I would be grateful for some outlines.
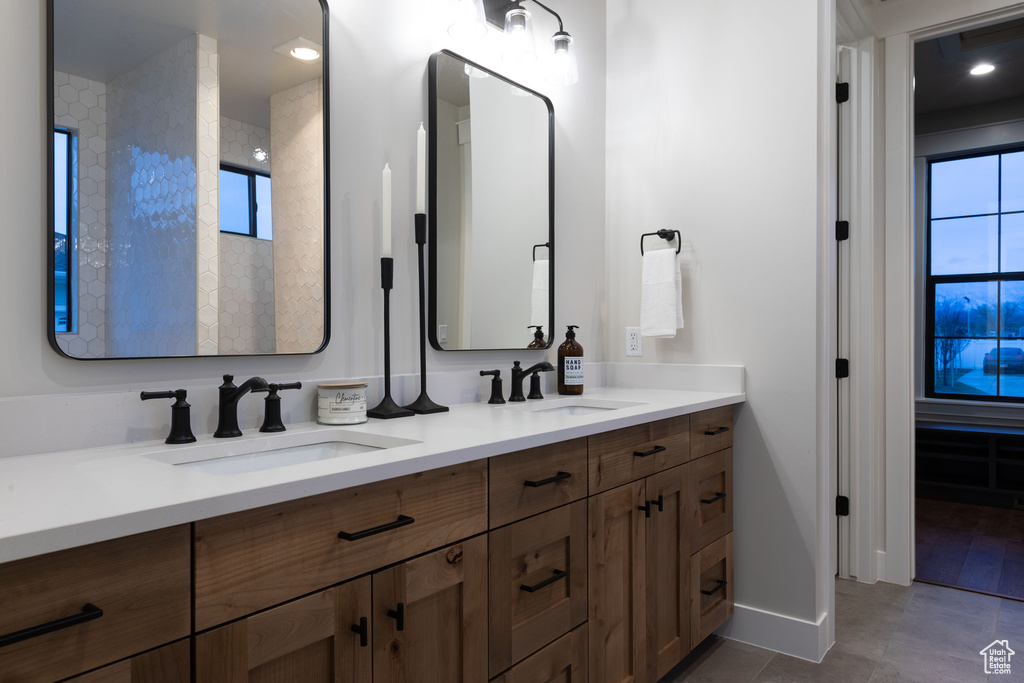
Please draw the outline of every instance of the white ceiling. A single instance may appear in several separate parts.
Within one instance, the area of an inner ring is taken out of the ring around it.
[[[54,0],[54,67],[58,70],[106,83],[173,45],[191,33],[200,33],[218,40],[222,115],[269,128],[269,98],[271,94],[313,79],[321,74],[323,60],[305,63],[274,52],[273,48],[300,36],[319,44],[323,44],[323,14],[319,0]]]

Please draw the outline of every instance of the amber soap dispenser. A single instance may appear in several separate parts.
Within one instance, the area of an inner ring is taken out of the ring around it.
[[[558,393],[562,395],[581,395],[584,389],[583,366],[583,358],[584,352],[583,348],[576,340],[575,330],[578,326],[568,324],[565,341],[558,348],[558,360],[557,375]]]

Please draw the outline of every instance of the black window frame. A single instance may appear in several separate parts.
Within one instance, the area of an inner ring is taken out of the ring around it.
[[[222,162],[218,169],[246,176],[248,189],[249,232],[245,233],[226,230],[219,230],[224,234],[244,236],[258,238],[257,225],[257,212],[256,177],[258,176],[270,179],[270,174],[259,170]]]
[[[1003,372],[996,367],[996,394],[979,394],[948,392],[937,392],[935,388],[936,366],[936,286],[946,284],[995,283],[997,287],[996,306],[995,336],[971,335],[969,327],[964,335],[944,335],[938,338],[990,341],[997,350],[997,363],[1006,342],[1013,341],[1013,346],[1024,346],[1024,337],[1003,337],[1003,311],[1002,282],[1024,282],[1024,271],[1002,271],[1002,216],[1024,214],[1024,210],[1002,212],[1002,160],[999,160],[997,182],[998,211],[945,217],[934,220],[947,220],[977,217],[995,217],[997,221],[997,271],[987,273],[932,275],[932,166],[937,163],[984,157],[999,156],[1024,152],[1024,143],[1005,146],[933,156],[926,159],[926,200],[925,301],[926,312],[924,365],[925,398],[979,402],[1024,403],[1024,396],[1009,396],[1000,394]]]

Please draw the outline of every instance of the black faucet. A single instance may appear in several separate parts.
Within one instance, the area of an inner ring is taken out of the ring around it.
[[[172,407],[172,414],[170,432],[165,440],[166,444],[180,444],[196,442],[196,438],[191,430],[190,421],[190,404],[186,402],[187,391],[182,389],[163,391],[141,391],[141,401],[160,398],[172,398],[176,400]]]
[[[511,373],[511,394],[508,400],[511,402],[521,402],[526,400],[523,394],[523,380],[525,376],[539,372],[553,371],[554,367],[550,363],[545,361],[536,364],[526,369],[522,369],[519,361],[515,361]]]
[[[224,383],[219,387],[219,416],[217,429],[213,437],[222,438],[235,437],[243,435],[238,425],[237,412],[237,405],[242,396],[251,391],[268,391],[269,387],[266,381],[260,377],[253,377],[247,380],[240,386],[233,385],[233,375],[228,374],[223,376]]]

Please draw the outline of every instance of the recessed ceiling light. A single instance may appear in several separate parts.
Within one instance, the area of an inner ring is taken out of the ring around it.
[[[995,70],[994,66],[990,64],[981,64],[976,66],[970,70],[970,74],[975,76],[982,75],[990,73]]]
[[[320,58],[322,53],[322,47],[318,44],[310,40],[299,37],[273,48],[275,52],[301,61],[314,61]]]

